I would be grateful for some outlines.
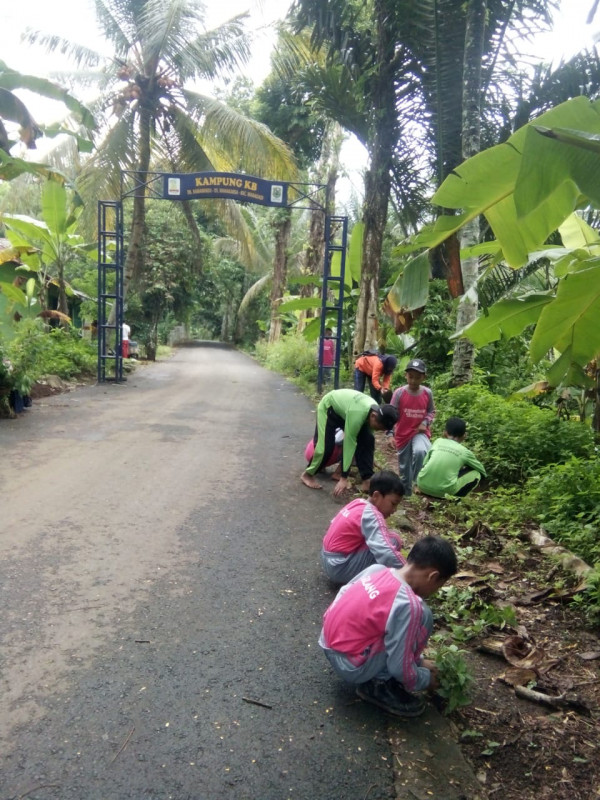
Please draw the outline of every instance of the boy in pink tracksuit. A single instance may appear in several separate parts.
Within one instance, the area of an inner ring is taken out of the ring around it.
[[[397,534],[388,530],[385,520],[395,512],[403,494],[402,482],[396,473],[389,471],[382,471],[371,476],[368,500],[358,498],[349,503],[334,517],[324,538],[321,555],[322,563],[326,574],[335,583],[346,583],[367,567],[377,563],[393,567],[402,567],[406,561],[401,554],[402,540]]]
[[[340,589],[336,597],[325,613],[319,643],[337,674],[345,681],[356,686],[356,692],[359,697],[396,716],[405,717],[419,716],[426,708],[425,700],[411,693],[437,688],[439,684],[434,663],[423,659],[422,655],[432,631],[433,619],[431,611],[424,600],[437,591],[457,570],[456,554],[448,541],[436,536],[427,536],[417,541],[409,553],[406,564],[398,569],[377,564],[369,567]]]

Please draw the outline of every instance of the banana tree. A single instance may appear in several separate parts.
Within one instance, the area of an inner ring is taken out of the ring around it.
[[[486,244],[487,253],[514,268],[520,267],[533,257],[544,257],[554,262],[556,289],[540,295],[529,294],[495,304],[486,315],[459,333],[480,345],[499,337],[516,335],[527,325],[536,325],[529,352],[533,362],[539,361],[552,349],[559,354],[547,377],[552,386],[586,381],[586,366],[600,354],[600,329],[597,324],[600,307],[600,238],[581,219],[572,216],[576,210],[590,206],[600,209],[600,102],[578,97],[552,109],[523,127],[504,143],[481,153],[460,165],[444,182],[432,200],[438,204],[458,211],[458,215],[442,217],[430,228],[422,230],[413,241],[415,246],[432,248],[444,241],[470,220],[483,213],[496,239]],[[400,287],[393,299],[396,305],[423,302],[415,292],[412,297]],[[413,269],[423,278],[427,261],[422,256],[412,260]],[[547,239],[558,229],[563,248],[547,247]]]
[[[3,214],[2,221],[7,230],[7,236],[22,262],[39,275],[38,289],[40,306],[45,311],[47,286],[50,281],[56,281],[58,288],[58,312],[62,320],[68,320],[68,304],[67,299],[68,285],[65,279],[65,268],[76,252],[94,258],[93,246],[86,244],[81,236],[75,233],[82,206],[77,195],[67,190],[63,184],[48,179],[42,189],[42,221],[21,215]]]

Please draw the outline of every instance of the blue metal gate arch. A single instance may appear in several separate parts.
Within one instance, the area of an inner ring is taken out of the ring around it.
[[[117,201],[98,201],[98,382],[123,381],[122,334],[124,303],[124,254],[123,201],[128,198],[165,199],[173,201],[224,199],[275,207],[319,211],[325,215],[325,245],[319,345],[318,352],[318,389],[321,390],[326,374],[323,364],[323,344],[328,323],[334,318],[336,331],[332,338],[335,342],[334,387],[339,388],[340,343],[343,314],[343,297],[348,228],[348,219],[344,216],[327,215],[327,186],[323,184],[267,180],[243,173],[211,172],[181,173],[121,171],[121,198]],[[334,253],[339,253],[339,269],[332,275],[332,261]]]

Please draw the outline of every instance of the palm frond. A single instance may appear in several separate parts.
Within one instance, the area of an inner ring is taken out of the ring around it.
[[[23,34],[22,39],[29,44],[36,44],[41,46],[49,53],[57,52],[67,57],[78,69],[84,67],[97,67],[105,58],[96,51],[71,41],[59,35],[51,34],[28,28]]]
[[[480,278],[478,285],[478,292],[479,302],[482,308],[488,308],[501,299],[509,295],[517,286],[521,286],[526,279],[540,272],[545,265],[538,260],[533,261],[518,269],[514,269],[502,263],[497,264]],[[536,288],[541,289],[548,288],[544,285]]]
[[[247,291],[241,301],[238,310],[238,316],[241,316],[245,313],[252,302],[265,292],[270,285],[273,279],[272,273],[268,273],[257,280]]]
[[[297,176],[297,169],[293,155],[284,143],[279,139],[264,125],[239,113],[222,102],[206,96],[184,91],[187,112],[197,125],[196,140],[218,170],[233,171],[244,171],[257,176],[275,180],[294,180]]]

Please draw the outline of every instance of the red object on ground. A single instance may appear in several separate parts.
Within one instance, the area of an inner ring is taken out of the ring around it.
[[[332,466],[340,461],[342,456],[342,446],[336,444],[332,454],[329,460],[325,466],[327,467]],[[312,439],[308,443],[305,450],[305,458],[308,464],[309,464],[312,459],[314,452],[314,443]]]

